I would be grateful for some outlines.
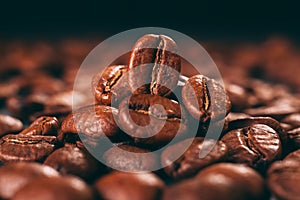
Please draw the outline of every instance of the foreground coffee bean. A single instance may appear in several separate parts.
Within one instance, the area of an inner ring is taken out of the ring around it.
[[[209,139],[204,140],[204,138],[200,137],[188,139],[170,146],[163,151],[161,158],[162,165],[167,167],[163,168],[167,174],[176,179],[189,177],[197,173],[201,169],[217,162],[223,161],[227,154],[227,148],[225,144],[220,141],[216,141]],[[180,158],[176,159],[176,152],[186,148],[188,143],[192,143]],[[205,149],[210,149],[211,145],[215,145],[211,150],[204,158],[200,158],[200,151],[206,152]]]
[[[44,162],[44,164],[50,166],[58,171],[62,174],[69,174],[78,176],[87,181],[92,181],[100,175],[105,172],[105,167],[85,150],[79,148],[74,146],[69,145],[56,150],[50,154]]]
[[[137,147],[128,145],[118,145],[120,146],[115,146],[106,151],[103,156],[105,162],[110,168],[123,171],[135,172],[144,171],[150,171],[153,169],[158,169],[160,165],[158,156],[154,153],[151,153],[151,151]]]
[[[151,173],[132,173],[114,172],[101,178],[95,183],[95,187],[100,196],[104,199],[133,200],[153,200],[160,199],[161,192],[165,184],[155,175]]]
[[[231,104],[229,98],[226,93],[225,90],[221,84],[214,80],[209,78],[202,75],[196,75],[189,78],[182,90],[182,97],[184,105],[192,116],[197,119],[200,119],[200,121],[205,122],[210,119],[214,121],[220,120],[226,116],[230,112]]]
[[[138,95],[134,95],[129,98],[124,99],[119,106],[119,120],[120,124],[127,134],[134,138],[136,142],[144,143],[154,145],[164,144],[172,140],[177,133],[177,137],[181,137],[185,135],[187,131],[187,123],[186,114],[183,108],[177,102],[160,96],[147,94],[140,94]]]
[[[5,136],[0,139],[0,162],[23,161],[41,161],[47,156],[54,151],[57,144],[56,136],[50,136],[28,135],[16,135],[10,134]]]
[[[19,162],[17,163],[13,163],[7,164],[4,166],[0,167],[0,198],[3,199],[9,199],[20,189],[25,185],[30,182],[37,178],[44,177],[54,177],[59,176],[58,172],[52,168],[47,166],[42,165],[37,163],[25,162]]]
[[[41,200],[39,199],[48,200],[69,200],[73,199],[80,200],[94,200],[95,198],[91,189],[87,184],[80,179],[76,177],[68,176],[62,176],[58,177],[38,178],[26,184],[26,185],[16,192],[12,199],[13,200]]]
[[[59,123],[56,117],[44,116],[37,118],[29,127],[25,129],[21,132],[18,134],[27,135],[52,135],[56,136],[57,135],[57,131],[59,127]]]
[[[0,114],[0,136],[2,136],[8,133],[12,133],[16,132],[21,131],[23,127],[23,123],[19,120],[8,115],[6,115]]]
[[[268,126],[263,124],[255,124],[239,129],[233,130],[227,133],[223,136],[221,140],[227,145],[228,149],[228,159],[234,162],[247,164],[252,167],[258,168],[263,170],[273,161],[280,158],[282,150],[282,145],[278,134],[275,130]]]
[[[105,68],[105,69],[102,73],[98,74],[93,78],[92,83],[92,87],[94,91],[95,98],[95,102],[98,104],[109,105],[116,103],[124,98],[130,94],[130,91],[128,87],[128,81],[124,79],[124,75],[127,71],[128,70],[128,66],[124,65],[115,65]]]
[[[141,94],[148,93],[156,95],[165,96],[169,95],[176,86],[178,81],[179,75],[181,68],[181,61],[180,56],[176,54],[177,52],[177,46],[175,42],[170,38],[164,35],[159,35],[149,34],[140,38],[135,44],[132,52],[130,56],[129,67],[129,73],[128,77],[129,85],[133,94]]]

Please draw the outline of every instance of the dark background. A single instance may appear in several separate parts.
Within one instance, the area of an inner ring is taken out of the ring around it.
[[[133,28],[151,26],[170,28],[184,33],[191,36],[212,39],[224,39],[261,40],[271,35],[275,35],[284,36],[299,41],[300,37],[299,16],[299,7],[297,4],[283,1],[279,3],[268,1],[204,1],[193,2],[189,1],[166,1],[162,2],[150,1],[111,1],[107,2],[97,1],[63,2],[48,3],[43,1],[35,2],[13,2],[2,4],[0,7],[0,38],[25,38],[29,39],[46,38],[81,37],[96,36],[100,36],[105,38],[122,31]]]

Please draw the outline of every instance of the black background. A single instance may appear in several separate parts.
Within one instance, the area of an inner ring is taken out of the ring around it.
[[[150,26],[170,28],[184,33],[191,36],[212,39],[227,39],[260,40],[272,35],[284,36],[296,40],[300,40],[299,13],[299,7],[297,4],[283,1],[278,3],[269,1],[201,1],[195,2],[183,0],[185,1],[165,1],[161,2],[155,1],[95,1],[67,2],[21,2],[10,1],[12,2],[0,5],[0,38],[54,38],[75,37],[100,36],[105,38],[122,31],[133,28]]]

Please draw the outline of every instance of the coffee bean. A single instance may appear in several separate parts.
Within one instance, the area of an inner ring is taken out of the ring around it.
[[[295,161],[300,162],[300,149],[296,150],[288,154],[284,159],[284,161],[288,160],[292,160]]]
[[[282,119],[281,122],[289,124],[293,127],[291,128],[295,128],[300,127],[300,113],[296,113],[289,115]]]
[[[137,147],[129,145],[118,145],[120,146],[115,146],[106,151],[103,156],[105,163],[111,168],[118,170],[133,172],[147,171],[151,171],[154,169],[158,169],[159,167],[159,159],[155,153],[151,153],[151,151]]]
[[[41,165],[42,164],[27,162],[19,162],[15,163],[11,163],[7,164],[4,166],[0,167],[0,195],[1,199],[11,199],[14,194],[25,185],[30,182],[37,178],[42,177],[54,177],[59,176],[58,172],[50,167]]]
[[[97,191],[103,199],[111,199],[134,200],[141,200],[139,199],[148,200],[153,200],[160,199],[161,192],[165,184],[155,175],[151,173],[132,173],[114,172],[101,178],[95,183],[95,187]]]
[[[298,127],[298,128],[290,130],[287,132],[288,140],[288,142],[287,143],[292,146],[292,147],[297,149],[300,148],[300,127]]]
[[[58,171],[62,174],[69,174],[78,176],[87,181],[91,181],[104,172],[105,172],[104,167],[104,166],[87,152],[87,151],[74,146],[69,145],[64,147],[63,147],[54,151],[54,152],[50,154],[44,162],[44,164],[50,166]]]
[[[0,139],[0,162],[23,161],[41,161],[52,152],[53,152],[56,146],[56,136],[50,136],[28,135],[16,135],[10,134],[5,136]]]
[[[187,139],[166,148],[163,152],[161,158],[162,165],[167,167],[163,168],[167,174],[176,179],[189,177],[197,173],[201,169],[217,162],[223,161],[227,154],[227,147],[223,142],[219,141],[215,141],[211,139],[205,139],[201,137],[197,137],[195,138]],[[191,143],[187,150],[176,160],[177,155],[176,152],[184,149]],[[202,158],[200,156],[200,151],[207,151],[204,149],[210,150],[206,156]]]
[[[12,133],[16,132],[21,131],[23,127],[23,123],[18,119],[15,118],[8,115],[6,115],[0,114],[0,136],[2,136],[8,133]]]
[[[227,133],[222,137],[222,141],[227,145],[228,149],[228,159],[234,162],[247,164],[252,167],[258,168],[264,170],[268,164],[277,159],[280,158],[282,151],[282,145],[278,134],[275,130],[268,126],[263,124],[256,124],[231,131]]]
[[[72,199],[83,200],[94,200],[95,198],[93,193],[90,187],[84,182],[80,179],[76,177],[68,176],[62,176],[58,177],[38,178],[26,184],[26,185],[16,192],[12,199],[13,200],[41,200],[39,199],[47,200],[51,200],[55,199],[60,200],[68,200]]]
[[[124,99],[119,106],[119,119],[121,127],[125,130],[127,134],[134,138],[136,142],[159,145],[160,144],[164,144],[171,141],[175,136],[180,137],[185,135],[187,131],[187,121],[185,112],[178,102],[159,96],[155,95],[145,94],[140,94],[138,95],[134,95],[129,98]]]
[[[128,87],[128,82],[124,78],[124,74],[127,72],[128,68],[126,65],[114,65],[106,68],[103,72],[98,74],[93,78],[92,83],[92,87],[94,92],[95,100],[96,104],[111,105],[112,103],[114,104],[118,102],[130,94],[130,91]]]
[[[177,46],[175,42],[170,38],[164,35],[160,35],[148,34],[140,38],[135,44],[132,52],[130,57],[129,66],[129,72],[128,79],[129,85],[133,94],[139,94],[148,93],[163,96],[169,95],[172,90],[176,87],[178,81],[179,75],[181,68],[181,63],[180,56],[177,55]]]
[[[196,75],[189,78],[182,90],[182,96],[183,102],[185,106],[190,113],[194,118],[199,119],[204,122],[210,119],[216,121],[221,119],[225,117],[229,113],[231,106],[230,100],[225,91],[222,85],[216,81],[208,78],[202,75]]]
[[[37,118],[30,126],[18,134],[23,135],[52,135],[56,136],[59,127],[59,123],[57,119],[54,117],[47,116],[44,116]]]

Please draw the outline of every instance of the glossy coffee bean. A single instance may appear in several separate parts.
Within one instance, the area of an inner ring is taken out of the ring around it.
[[[52,135],[56,136],[59,127],[59,123],[56,117],[44,116],[37,118],[29,127],[20,132],[21,135]]]
[[[92,156],[85,150],[83,149],[79,149],[79,148],[72,145],[68,145],[68,146],[63,147],[54,151],[54,152],[50,154],[44,162],[44,164],[49,166],[55,169],[61,173],[62,174],[69,174],[78,176],[87,181],[91,181],[95,179],[98,176],[105,171],[103,165]]]
[[[175,144],[166,148],[163,152],[161,158],[162,165],[167,167],[163,168],[167,174],[176,179],[189,177],[197,173],[201,169],[213,164],[217,162],[223,161],[227,154],[227,148],[225,144],[221,141],[216,141],[209,139],[204,140],[204,138],[200,137],[195,138],[187,139],[181,142]],[[205,151],[205,149],[209,149],[213,147],[204,158],[200,157],[200,151]],[[176,152],[186,148],[188,149],[176,160]],[[189,147],[188,143],[191,143]]]
[[[161,192],[165,184],[155,175],[151,173],[132,173],[116,172],[112,173],[100,178],[95,184],[96,190],[103,199],[134,200],[141,200],[139,199],[148,200],[153,200],[160,199]]]
[[[57,143],[56,136],[50,136],[28,135],[16,135],[10,134],[5,136],[0,139],[0,162],[23,161],[41,161],[47,156],[54,151]]]
[[[105,162],[110,168],[123,171],[134,172],[147,171],[151,171],[154,169],[158,169],[160,165],[159,164],[159,159],[157,155],[149,150],[144,149],[137,147],[129,145],[118,145],[120,146],[115,146],[109,149],[104,153],[103,158]]]
[[[93,78],[92,83],[92,87],[94,92],[96,104],[109,105],[113,104],[118,102],[130,94],[130,91],[128,87],[128,81],[124,79],[124,74],[127,72],[128,68],[126,65],[114,65],[106,68],[103,72],[98,74]]]
[[[225,91],[225,90],[221,84],[214,80],[209,78],[202,75],[196,75],[189,78],[182,90],[182,96],[183,102],[185,106],[189,112],[194,118],[199,119],[204,122],[210,119],[214,121],[219,120],[223,118],[229,113],[231,106],[230,100]]]
[[[62,176],[58,177],[38,178],[26,184],[26,185],[16,192],[12,199],[13,200],[41,200],[39,199],[48,200],[69,200],[73,199],[82,200],[94,200],[95,198],[91,189],[87,184],[80,179],[76,177],[70,176]]]
[[[14,133],[22,130],[23,126],[23,124],[20,120],[15,118],[8,115],[5,115],[1,114],[0,117],[0,136],[2,136],[9,133]]]
[[[138,95],[134,95],[130,97],[123,100],[119,106],[119,121],[121,126],[126,132],[128,134],[135,139],[136,142],[144,143],[149,144],[164,144],[172,140],[175,136],[180,137],[186,134],[187,128],[187,121],[185,112],[182,106],[177,102],[160,96],[147,94],[140,94]]]
[[[167,36],[163,35],[148,34],[140,38],[135,44],[132,52],[130,56],[129,65],[129,72],[128,79],[129,85],[133,94],[141,94],[148,93],[156,95],[164,96],[169,95],[172,90],[176,87],[178,81],[179,75],[181,68],[181,63],[180,56],[176,54],[177,52],[177,47],[176,43],[172,39]],[[142,84],[146,82],[146,85]]]
[[[54,177],[59,176],[58,172],[52,168],[47,166],[42,165],[37,163],[25,162],[16,162],[18,163],[13,163],[7,164],[1,167],[0,168],[0,195],[1,199],[9,199],[20,189],[25,185],[30,182],[37,178],[42,177]]]
[[[275,130],[268,126],[263,124],[256,124],[242,128],[233,130],[227,133],[222,137],[222,141],[227,145],[228,149],[228,160],[239,163],[244,163],[252,167],[258,168],[264,170],[268,164],[277,159],[280,158],[282,150],[282,145],[278,134]]]

